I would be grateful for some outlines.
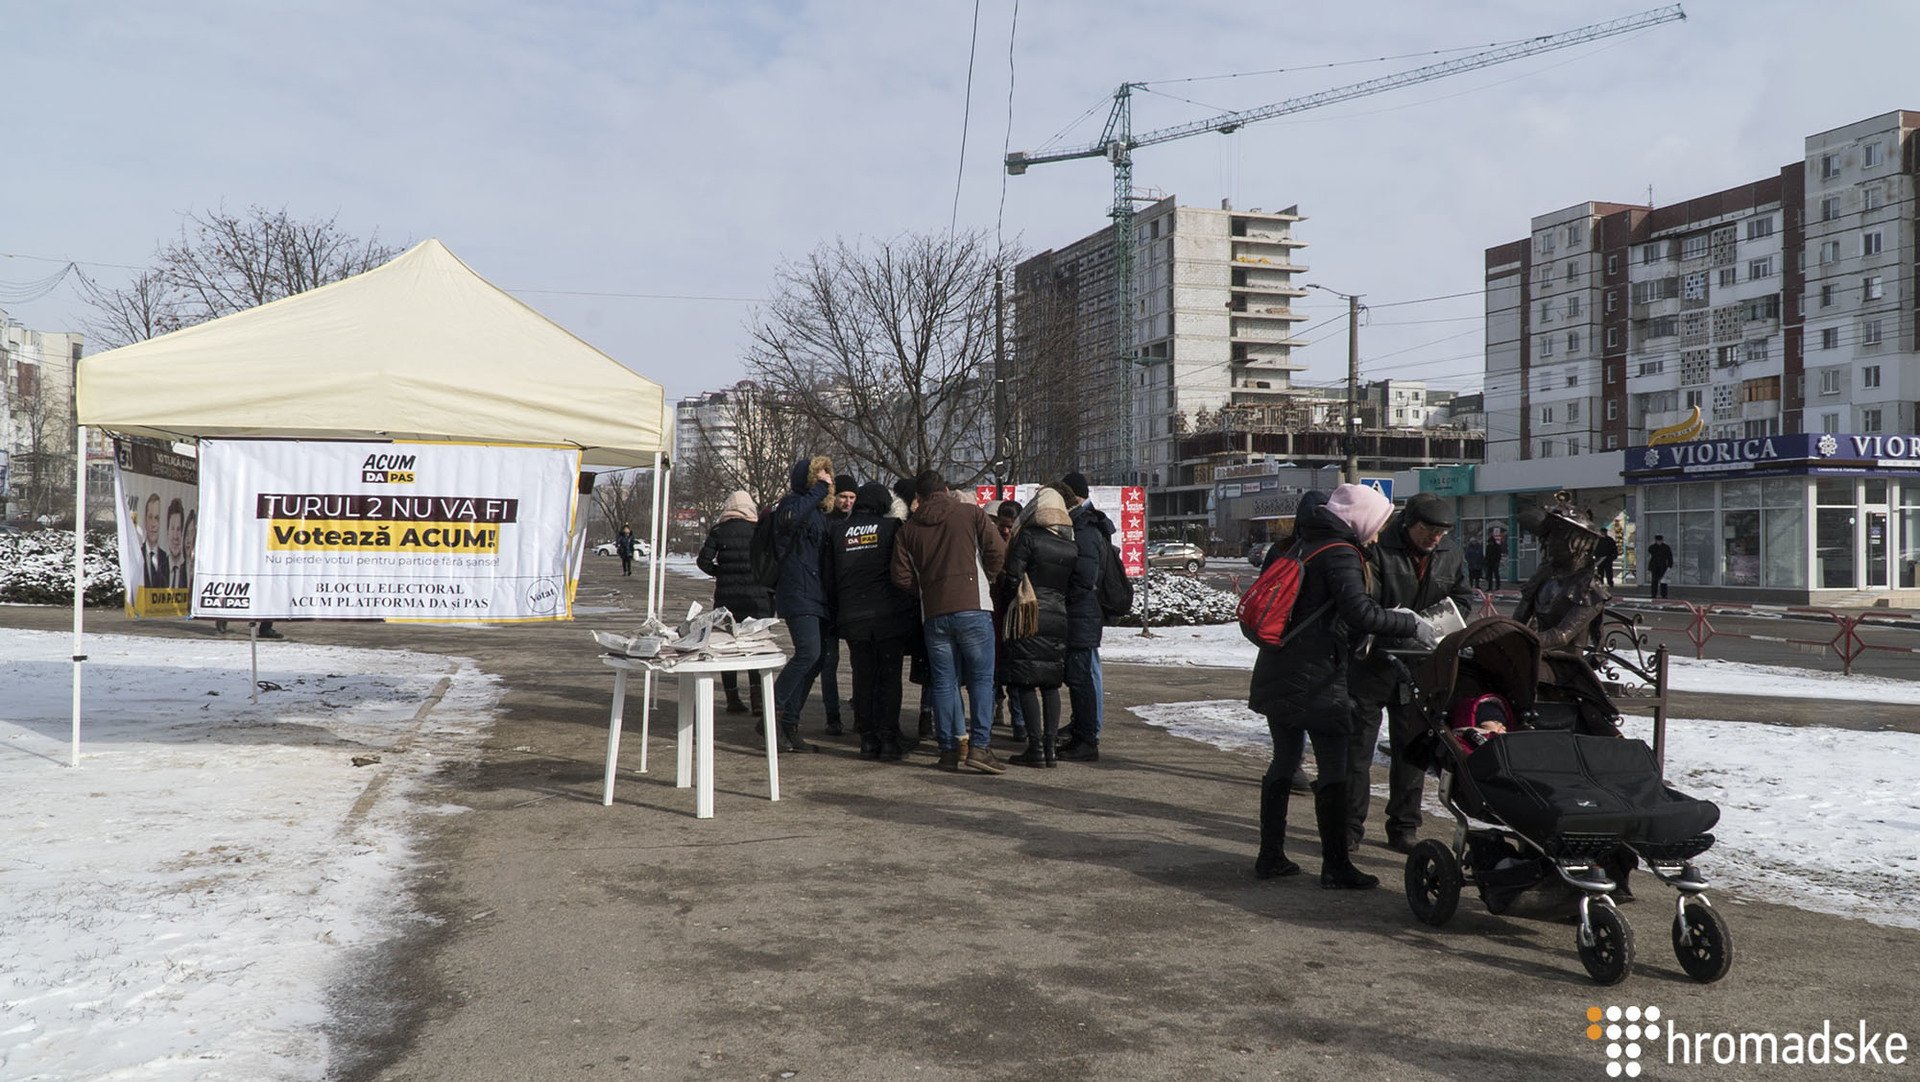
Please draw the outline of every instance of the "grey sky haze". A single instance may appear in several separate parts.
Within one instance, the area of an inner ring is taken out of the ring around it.
[[[600,3],[53,4],[0,0],[0,29],[8,48],[6,165],[0,198],[0,283],[38,280],[69,258],[103,281],[119,283],[193,207],[283,205],[398,244],[436,236],[482,274],[679,396],[739,379],[750,303],[585,296],[590,293],[764,297],[779,263],[833,238],[945,230],[952,209],[972,2]],[[1920,5],[1906,0],[1694,0],[1686,22],[1220,135],[1204,135],[1138,151],[1134,181],[1197,205],[1300,206],[1310,279],[1383,303],[1479,290],[1483,248],[1525,235],[1528,217],[1590,199],[1672,202],[1758,178],[1799,157],[1804,135],[1920,102],[1906,56],[1920,36]],[[1024,0],[1019,9],[1011,147],[1032,150],[1123,81],[1219,74],[1462,47],[1555,32],[1656,6],[1650,1],[1413,0],[1311,5]],[[1361,336],[1367,374],[1479,384],[1480,299],[1382,307]],[[959,226],[992,231],[1000,201],[1012,0],[982,0]],[[1052,164],[1006,182],[1004,234],[1032,251],[1058,246],[1104,225],[1112,174],[1098,160]],[[1420,64],[1413,59],[1158,88],[1209,105],[1242,109]],[[85,316],[76,292],[65,288],[6,311],[37,329],[66,330]],[[1308,334],[1309,382],[1344,376],[1344,332],[1337,320]],[[1208,115],[1201,106],[1149,95],[1137,99],[1136,131]],[[1106,113],[1102,105],[1067,141],[1091,141]],[[1339,314],[1331,297],[1303,303],[1315,320]]]

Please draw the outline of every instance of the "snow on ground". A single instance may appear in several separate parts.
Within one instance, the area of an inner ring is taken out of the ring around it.
[[[1667,779],[1676,788],[1721,806],[1716,845],[1698,864],[1715,880],[1755,896],[1817,911],[1858,917],[1886,925],[1920,929],[1920,858],[1913,839],[1920,834],[1920,790],[1913,785],[1910,765],[1920,760],[1920,734],[1772,726],[1740,722],[1674,719],[1668,722]],[[1211,700],[1132,707],[1138,717],[1175,735],[1239,752],[1269,754],[1271,742],[1265,720],[1236,701]],[[1651,742],[1652,720],[1628,717],[1626,734]],[[1428,815],[1450,821],[1429,787]]]
[[[1786,666],[1771,666],[1719,660],[1670,657],[1670,688],[1678,691],[1902,704],[1920,702],[1920,681],[1836,673]],[[1204,666],[1252,669],[1257,651],[1233,623],[1191,627],[1155,628],[1153,638],[1142,638],[1137,628],[1106,628],[1099,654],[1103,662],[1174,666]]]
[[[0,947],[0,1078],[319,1079],[328,1073],[327,1003],[379,943],[422,917],[409,909],[404,879],[414,864],[418,815],[458,811],[419,803],[423,782],[442,765],[474,756],[498,699],[496,683],[467,662],[419,654],[273,642],[260,644],[261,678],[281,686],[250,704],[245,639],[193,641],[115,636],[89,637],[81,766],[68,767],[70,639],[64,634],[0,629],[0,792],[6,793],[8,844],[0,854],[0,906],[8,926]],[[356,768],[354,756],[381,760]]]

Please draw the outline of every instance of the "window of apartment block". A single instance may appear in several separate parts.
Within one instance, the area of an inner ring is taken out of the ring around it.
[[[1874,275],[1863,278],[1863,300],[1875,300],[1883,298],[1884,294],[1883,280],[1881,276]]]
[[[1552,303],[1551,299],[1541,301],[1539,309],[1539,318],[1541,322],[1551,322],[1552,314]]]
[[[1543,335],[1540,340],[1540,344],[1539,355],[1543,357],[1551,357],[1553,354],[1554,336],[1550,335]]]
[[[1882,235],[1878,230],[1865,232],[1862,236],[1862,256],[1868,256],[1879,254],[1882,250]]]
[[[1678,316],[1665,316],[1648,320],[1646,324],[1646,337],[1650,339],[1654,338],[1671,337],[1678,334]]]
[[[1570,423],[1577,423],[1579,420],[1579,410],[1580,402],[1577,400],[1567,402],[1566,415],[1566,420]],[[1570,453],[1577,453],[1577,452],[1570,449]]]
[[[1684,238],[1682,242],[1682,260],[1689,260],[1704,257],[1708,252],[1711,238],[1706,234],[1696,234]]]
[[[1836,286],[1832,284],[1821,285],[1819,297],[1819,306],[1823,308],[1830,307],[1835,303],[1836,295]]]
[[[1883,205],[1884,197],[1882,190],[1877,185],[1866,187],[1863,191],[1863,208],[1870,211],[1877,209]]]
[[[1748,268],[1748,276],[1750,280],[1762,279],[1772,276],[1774,272],[1773,261],[1770,256],[1749,261]]]
[[[1714,363],[1713,367],[1721,369],[1735,367],[1739,362],[1737,347],[1730,345],[1715,347]],[[1683,368],[1682,378],[1684,382],[1705,382],[1705,375],[1700,375],[1696,378],[1690,378],[1687,369]]]
[[[1747,303],[1744,314],[1747,321],[1778,319],[1781,311],[1780,296],[1776,293],[1765,297],[1757,298]]]
[[[1768,349],[1768,339],[1753,339],[1743,343],[1743,360],[1748,363],[1763,362],[1767,359]]]
[[[1883,149],[1881,143],[1874,141],[1865,144],[1862,149],[1862,162],[1863,168],[1869,168],[1879,165],[1882,160]]]
[[[1566,227],[1566,234],[1565,241],[1568,248],[1578,247],[1582,241],[1582,227],[1576,223]]]
[[[1555,416],[1555,411],[1553,405],[1541,406],[1540,413],[1540,422],[1543,424],[1550,424],[1554,422]]]
[[[1582,334],[1578,331],[1568,332],[1566,344],[1567,353],[1571,355],[1579,353],[1582,347]]]
[[[1825,368],[1820,371],[1820,394],[1825,395],[1833,395],[1840,393],[1841,370],[1837,368]]]
[[[1820,165],[1820,174],[1822,179],[1831,179],[1840,175],[1840,156],[1836,154],[1826,154],[1821,156]]]
[[[1579,386],[1579,377],[1577,373],[1573,373],[1566,376],[1566,386],[1571,388]]]
[[[1819,263],[1823,265],[1837,261],[1839,257],[1839,241],[1824,241],[1819,247]]]
[[[1568,317],[1571,319],[1581,317],[1581,300],[1580,295],[1576,294],[1568,297]]]
[[[1717,274],[1717,286],[1723,288],[1731,287],[1737,284],[1737,267],[1726,267],[1719,270]]]
[[[1578,274],[1577,261],[1569,260],[1564,267],[1564,277],[1565,281],[1570,283],[1576,280]]]
[[[1683,408],[1689,409],[1702,407],[1704,402],[1704,391],[1700,389],[1690,389],[1685,391],[1683,401]]]
[[[1615,327],[1607,327],[1605,334],[1605,347],[1608,349],[1613,349],[1618,347],[1618,329]]]
[[[1581,454],[1581,445],[1579,439],[1569,439],[1567,443],[1567,454],[1570,456],[1576,456]]]
[[[1831,433],[1838,431],[1840,427],[1839,414],[1835,412],[1828,412],[1821,415],[1821,432]]]
[[[1821,330],[1821,340],[1820,349],[1825,350],[1831,350],[1837,348],[1839,343],[1839,332],[1837,328],[1826,328]]]
[[[1538,457],[1543,458],[1553,457],[1553,442],[1549,440],[1542,440],[1540,444],[1540,448]]]
[[[1611,255],[1607,257],[1607,274],[1620,274],[1620,257],[1616,255]]]
[[[1643,245],[1640,251],[1642,264],[1651,264],[1664,259],[1664,241]]]
[[[1746,239],[1750,241],[1760,239],[1771,235],[1774,230],[1774,224],[1771,215],[1749,219],[1746,225]]]
[[[1861,372],[1862,378],[1862,387],[1867,388],[1877,388],[1881,386],[1881,367],[1878,365],[1862,366]]]
[[[1882,321],[1878,319],[1863,322],[1860,342],[1864,345],[1878,345],[1882,343]]]
[[[1664,359],[1649,361],[1642,361],[1638,366],[1637,374],[1642,377],[1660,374],[1664,371]]]
[[[1742,401],[1748,403],[1780,400],[1781,395],[1781,376],[1770,376],[1742,381]]]
[[[1833,220],[1841,216],[1840,201],[1839,196],[1828,196],[1822,198],[1820,202],[1820,220],[1824,222]]]
[[[1606,436],[1605,446],[1609,450],[1614,450],[1618,448],[1618,436],[1610,434]]]
[[[1610,313],[1616,310],[1617,304],[1617,290],[1607,290],[1605,296],[1605,301],[1604,308],[1605,312]]]
[[[1608,421],[1616,420],[1618,413],[1618,402],[1613,400],[1607,400],[1605,415]]]
[[[1882,431],[1882,410],[1878,408],[1861,409],[1860,430],[1864,433],[1877,433]]]

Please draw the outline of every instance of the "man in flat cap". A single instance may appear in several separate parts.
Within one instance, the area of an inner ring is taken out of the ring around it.
[[[1403,751],[1422,726],[1411,704],[1411,691],[1398,678],[1382,652],[1350,666],[1347,686],[1355,706],[1348,755],[1349,847],[1359,846],[1370,802],[1370,771],[1383,708],[1387,711],[1391,758],[1386,824],[1387,847],[1403,853],[1411,851],[1420,823],[1424,770],[1405,761]],[[1448,501],[1427,492],[1414,495],[1389,523],[1367,552],[1371,596],[1383,607],[1422,612],[1450,598],[1467,620],[1473,616],[1473,593],[1467,581],[1463,550],[1448,537],[1455,522]]]

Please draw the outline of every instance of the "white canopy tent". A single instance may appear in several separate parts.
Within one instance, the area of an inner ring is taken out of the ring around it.
[[[354,277],[210,322],[79,360],[76,373],[77,449],[86,447],[87,429],[185,442],[205,438],[368,439],[546,444],[579,448],[587,465],[615,468],[653,466],[653,535],[649,560],[648,615],[658,604],[666,506],[661,467],[670,429],[662,386],[627,368],[476,274],[437,240],[428,239],[389,263]],[[83,661],[86,455],[76,454],[72,725],[72,764],[78,765]]]

